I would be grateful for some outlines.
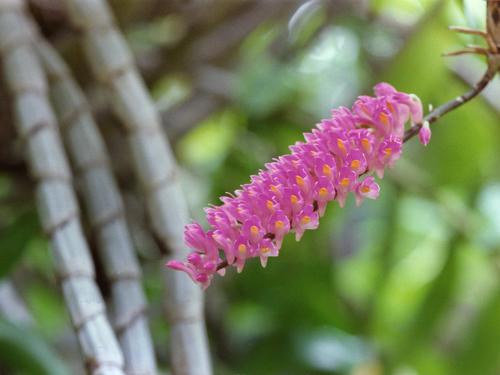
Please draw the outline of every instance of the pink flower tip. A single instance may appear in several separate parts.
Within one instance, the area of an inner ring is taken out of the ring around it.
[[[181,261],[175,260],[171,260],[166,263],[166,267],[176,270],[182,270],[184,269],[184,265]]]
[[[428,121],[425,121],[420,130],[418,135],[420,143],[421,143],[425,146],[427,146],[430,141],[432,133],[430,127],[430,125]]]

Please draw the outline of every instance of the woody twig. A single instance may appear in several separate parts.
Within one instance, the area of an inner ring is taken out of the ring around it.
[[[424,124],[432,124],[451,111],[459,107],[473,99],[483,91],[495,76],[500,69],[500,0],[488,0],[487,5],[487,31],[477,30],[454,26],[450,27],[450,30],[464,34],[481,36],[485,41],[488,48],[477,46],[468,46],[464,49],[454,52],[446,54],[446,56],[455,56],[465,54],[480,54],[486,56],[488,66],[486,71],[478,82],[469,91],[438,107],[425,116],[422,122],[415,125],[406,131],[403,142],[405,142],[417,135]]]

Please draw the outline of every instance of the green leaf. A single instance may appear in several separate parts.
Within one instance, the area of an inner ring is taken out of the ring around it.
[[[36,213],[33,211],[28,211],[20,215],[9,225],[0,232],[0,279],[6,276],[22,258],[27,248],[28,243],[38,232],[38,223]]]
[[[65,367],[62,362],[48,346],[45,342],[38,337],[35,333],[27,329],[18,327],[7,322],[0,320],[0,363],[5,363],[10,369],[21,371],[28,374],[35,375],[68,375],[69,371]]]

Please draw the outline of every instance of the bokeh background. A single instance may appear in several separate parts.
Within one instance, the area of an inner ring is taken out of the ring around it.
[[[318,230],[307,232],[300,243],[288,237],[279,256],[262,269],[258,261],[248,262],[242,275],[232,271],[215,281],[206,293],[206,316],[216,375],[333,374],[374,375],[500,375],[500,83],[497,79],[479,98],[439,120],[433,127],[433,139],[426,149],[415,140],[406,143],[402,158],[381,183],[381,197],[356,209],[352,197],[344,209],[332,203]],[[449,32],[448,24],[484,28],[485,0],[454,1],[424,0],[332,0],[324,1],[260,0],[193,0],[189,1],[115,0],[110,2],[157,104],[181,165],[184,188],[194,219],[204,221],[202,208],[248,180],[264,163],[281,154],[334,107],[351,104],[358,94],[371,94],[373,84],[384,80],[421,98],[426,110],[462,94],[481,76],[486,66],[480,57],[442,58],[442,54],[482,40]],[[0,374],[37,374],[26,363],[42,361],[51,373],[82,374],[78,349],[53,271],[46,238],[42,235],[34,206],[33,185],[24,166],[20,144],[14,140],[9,98],[0,82]],[[161,253],[149,235],[119,125],[102,98],[102,89],[93,82],[61,3],[56,0],[30,0],[30,6],[46,37],[61,51],[87,93],[109,147],[127,207],[128,217],[144,272],[144,282],[150,305],[149,316],[161,370],[168,372],[168,328],[162,316]],[[106,282],[98,268],[99,284],[105,296],[110,294]]]

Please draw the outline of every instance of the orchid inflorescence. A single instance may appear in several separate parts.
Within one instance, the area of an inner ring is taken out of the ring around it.
[[[234,266],[241,273],[247,259],[259,257],[263,268],[267,263],[268,258],[277,256],[285,235],[293,231],[298,242],[306,230],[318,228],[319,218],[324,215],[327,203],[335,199],[343,207],[349,192],[353,192],[358,206],[366,198],[377,199],[380,189],[373,176],[367,174],[373,171],[382,179],[386,167],[391,167],[401,154],[405,125],[409,120],[412,125],[422,122],[422,104],[416,96],[400,92],[387,83],[381,83],[375,86],[375,97],[363,96],[358,98],[352,109],[342,107],[332,111],[332,117],[321,121],[311,132],[304,134],[305,142],[298,142],[290,147],[291,153],[277,158],[257,174],[251,177],[251,182],[243,186],[232,195],[221,197],[222,205],[205,208],[210,229],[206,231],[196,222],[185,226],[185,243],[193,250],[184,262],[172,260],[167,263],[168,267],[186,272],[193,280],[206,288],[215,273],[224,274],[227,266]],[[428,123],[424,123],[419,132],[420,141],[425,145],[429,142],[431,134]]]

